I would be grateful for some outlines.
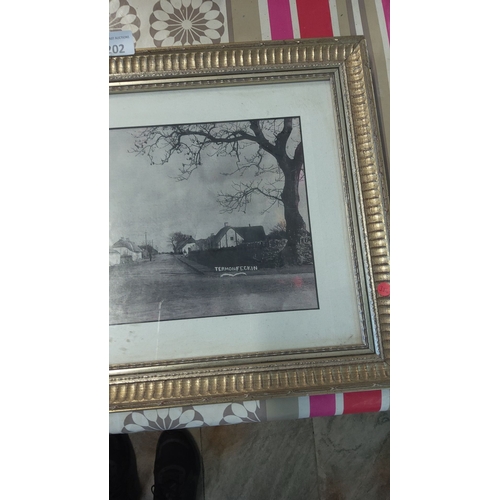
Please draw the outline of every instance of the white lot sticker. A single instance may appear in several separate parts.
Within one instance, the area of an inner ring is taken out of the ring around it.
[[[133,55],[135,52],[134,39],[131,31],[113,31],[109,33],[109,56],[118,56]]]

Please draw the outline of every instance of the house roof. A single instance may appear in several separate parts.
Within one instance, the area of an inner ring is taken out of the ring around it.
[[[190,237],[185,240],[179,245],[178,245],[177,249],[180,250],[185,246],[190,243],[196,243],[196,241],[191,237]]]
[[[219,242],[222,238],[227,232],[231,227],[229,226],[225,226],[216,233],[213,237],[211,235],[210,239],[214,242]]]
[[[219,230],[218,232],[213,238],[215,242],[219,242],[229,229],[233,229],[237,234],[241,236],[245,243],[249,243],[261,241],[265,240],[266,235],[263,226],[248,226],[240,227],[226,226]]]
[[[114,247],[112,248],[122,248],[124,247],[133,252],[140,253],[142,253],[142,250],[137,245],[126,238],[122,238],[112,246]]]
[[[265,240],[266,235],[263,226],[246,226],[244,227],[236,227],[232,228],[242,237],[246,243],[256,242]]]

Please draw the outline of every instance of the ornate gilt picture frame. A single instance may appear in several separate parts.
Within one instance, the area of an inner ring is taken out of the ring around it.
[[[389,385],[389,255],[389,202],[368,55],[363,37],[336,38],[185,47],[138,51],[134,56],[110,57],[110,412],[308,394],[385,388]]]

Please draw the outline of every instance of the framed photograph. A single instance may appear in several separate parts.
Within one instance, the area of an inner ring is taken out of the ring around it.
[[[110,58],[109,194],[110,412],[295,395],[383,388],[389,386],[389,224],[388,193],[367,51],[363,37],[336,38],[185,47],[137,51],[136,55]]]

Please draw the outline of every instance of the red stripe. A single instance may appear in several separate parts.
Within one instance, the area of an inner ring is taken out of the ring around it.
[[[369,412],[380,412],[382,401],[382,393],[379,389],[375,391],[366,391],[350,393],[344,393],[344,414],[362,413]]]
[[[324,395],[310,396],[310,417],[324,416],[328,416],[335,415],[336,405],[335,396],[333,393],[328,395]]]
[[[328,0],[296,0],[300,31],[300,38],[329,37],[333,35],[329,4]]]

